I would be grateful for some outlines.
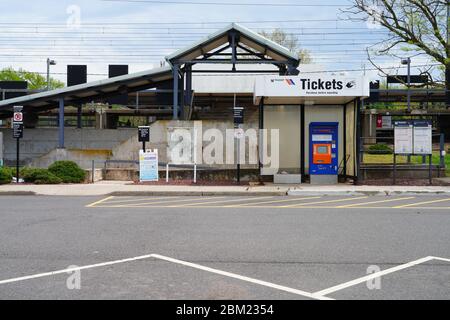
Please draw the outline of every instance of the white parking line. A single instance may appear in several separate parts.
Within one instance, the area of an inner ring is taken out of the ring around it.
[[[113,261],[102,263],[84,266],[76,268],[72,268],[43,273],[27,276],[9,279],[0,281],[0,285],[5,284],[23,281],[46,277],[67,273],[84,270],[114,265],[119,264],[136,261],[148,259],[153,257],[153,255],[145,255],[141,256],[127,259]]]
[[[433,259],[446,262],[450,262],[450,259],[443,258],[437,257],[433,257]]]
[[[322,300],[333,300],[322,295],[318,295],[303,291],[275,284],[268,282],[255,279],[220,270],[207,267],[201,265],[175,259],[159,255],[153,255],[153,259],[154,258],[177,264],[192,268],[224,276],[240,280],[279,290],[302,296],[313,299]]]
[[[325,296],[338,291],[369,281],[375,279],[379,278],[386,275],[412,267],[417,265],[422,264],[435,259],[435,257],[430,256],[424,258],[395,267],[363,277],[341,284],[321,291],[314,293],[315,296]]]

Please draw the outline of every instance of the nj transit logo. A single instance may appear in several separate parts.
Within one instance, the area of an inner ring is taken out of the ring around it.
[[[285,82],[290,86],[295,86],[296,85],[294,81],[291,79],[286,79]]]

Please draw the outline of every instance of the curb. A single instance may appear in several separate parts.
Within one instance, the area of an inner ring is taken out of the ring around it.
[[[384,196],[407,195],[450,195],[450,190],[434,191],[392,191],[388,190],[382,191],[326,191],[322,192],[314,191],[302,191],[297,190],[293,191],[288,191],[288,196],[299,196],[303,195],[314,196]]]
[[[39,195],[35,192],[31,191],[2,191],[1,193],[0,191],[0,196],[35,196]]]
[[[180,192],[176,191],[156,192],[148,192],[144,191],[142,192],[136,191],[138,192],[113,192],[107,195],[108,196],[124,197],[143,196],[156,196],[160,197],[167,196],[256,196],[286,196],[289,194],[285,191],[281,191],[277,192],[273,191],[253,191],[231,192],[224,192],[216,191],[218,192],[198,191],[192,191]]]

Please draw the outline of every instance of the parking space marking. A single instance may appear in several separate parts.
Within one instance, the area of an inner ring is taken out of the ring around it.
[[[183,207],[198,206],[212,204],[222,203],[226,203],[242,201],[250,201],[258,199],[264,199],[273,198],[273,196],[270,196],[266,197],[259,197],[255,198],[255,197],[250,198],[246,198],[242,199],[242,198],[230,200],[212,201],[207,202],[191,203],[182,205],[172,206],[167,206],[170,208],[178,208]]]
[[[114,198],[114,196],[110,196],[110,197],[105,198],[101,200],[90,204],[85,207],[93,207],[105,202]]]
[[[443,258],[439,257],[432,257],[436,260],[437,260],[445,262],[449,262],[450,264],[450,259]]]
[[[169,205],[173,203],[179,203],[191,201],[195,201],[197,199],[195,198],[192,198],[188,199],[172,200],[159,201],[153,202],[155,201],[148,202],[136,203],[125,205],[108,206],[111,208],[144,208],[153,207],[153,205],[158,204],[167,204]],[[210,199],[212,200],[217,199],[223,199],[227,197],[206,197],[205,200]],[[160,206],[166,208],[169,206]]]
[[[348,198],[342,199],[328,200],[326,201],[310,202],[302,204],[298,204],[286,206],[282,206],[279,208],[300,208],[304,206],[319,204],[331,203],[340,202],[350,201],[357,200],[367,199],[369,197],[367,196],[363,196],[365,197]]]
[[[179,260],[159,255],[153,255],[153,259],[154,258],[173,263],[200,270],[207,272],[212,273],[247,282],[279,290],[309,298],[313,299],[322,300],[335,300],[326,297],[323,295],[318,295],[314,294],[304,291],[287,287],[264,281],[232,273],[220,270],[207,267],[201,265]]]
[[[413,207],[421,205],[437,203],[447,202],[450,201],[450,198],[446,198],[448,199],[442,199],[430,201],[423,202],[411,204],[405,205],[394,207],[396,209],[402,208]]]
[[[401,265],[391,268],[363,277],[354,280],[320,291],[314,293],[314,295],[319,296],[326,296],[335,292],[343,290],[347,288],[355,286],[362,283],[367,282],[371,280],[379,278],[386,275],[406,269],[434,260],[435,257],[429,256],[424,258],[420,259]]]
[[[97,268],[114,265],[121,264],[135,261],[144,260],[154,257],[151,253],[150,255],[146,255],[125,259],[107,262],[96,264],[79,267],[75,268],[71,268],[38,274],[21,277],[14,278],[0,281],[0,285],[17,282],[35,279],[53,276],[61,274],[65,274],[77,271],[81,271],[83,270]]]
[[[106,203],[103,204],[109,204],[107,205],[114,204],[118,204],[135,202],[144,201],[148,201],[159,200],[168,199],[168,197],[166,196],[164,197],[157,197],[155,198],[151,197],[139,198],[135,199],[131,199],[127,198],[128,199],[109,201],[113,199],[108,200]],[[170,197],[170,199],[178,199],[181,197],[176,197]],[[113,198],[116,199],[118,198]]]
[[[405,200],[411,200],[417,198],[415,197],[404,197],[406,198],[401,198],[385,200],[375,201],[358,203],[356,204],[352,204],[341,206],[336,207],[338,208],[347,208],[361,206],[373,204],[385,203],[392,202],[400,201]]]
[[[245,208],[245,207],[258,205],[267,204],[280,203],[297,201],[306,200],[320,199],[322,197],[318,196],[320,197],[314,197],[300,198],[296,198],[284,200],[280,200],[261,202],[253,203],[230,206],[227,207],[237,208],[241,208],[239,207]]]

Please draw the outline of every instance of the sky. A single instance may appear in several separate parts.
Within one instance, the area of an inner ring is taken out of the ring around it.
[[[280,28],[297,37],[302,47],[310,51],[314,62],[326,70],[368,75],[372,79],[378,78],[378,74],[368,60],[365,48],[386,38],[386,32],[369,21],[353,22],[345,20],[347,15],[342,11],[351,5],[351,0],[256,0],[240,2],[250,4],[246,6],[238,5],[238,0],[174,0],[162,1],[135,0],[129,1],[79,0],[63,1],[39,0],[30,1],[0,0],[0,68],[11,67],[45,74],[47,57],[58,61],[50,70],[55,78],[65,81],[67,64],[88,64],[88,81],[107,78],[108,64],[129,64],[131,73],[159,67],[165,56],[200,39],[232,22],[237,22],[256,31]],[[381,58],[378,63],[384,67],[399,67],[399,59]],[[419,65],[429,62],[418,56],[412,64]],[[287,6],[273,6],[280,3]],[[229,3],[224,6],[217,3]],[[201,2],[210,4],[194,4]]]

